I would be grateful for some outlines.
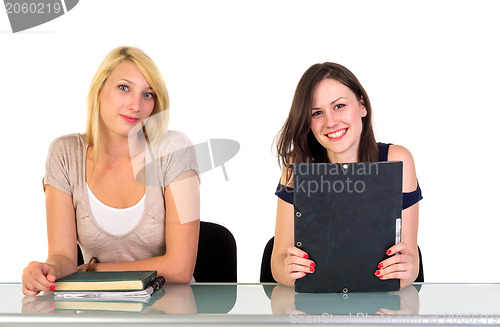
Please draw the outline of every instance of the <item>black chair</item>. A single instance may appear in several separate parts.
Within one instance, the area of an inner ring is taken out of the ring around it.
[[[415,281],[416,282],[424,282],[424,279],[423,264],[421,251],[419,247],[420,246],[417,246],[419,258],[419,273]]]
[[[197,282],[237,282],[237,263],[236,242],[231,232],[226,228],[218,224],[202,221],[200,224],[200,231],[198,249],[198,253],[194,273],[194,277]]]
[[[84,260],[81,248],[80,247],[78,243],[77,245],[77,265],[79,266],[84,264]]]
[[[262,259],[260,277],[260,282],[264,283],[267,282],[271,282],[275,283],[277,282],[274,278],[271,271],[271,257],[274,244],[274,237],[272,237],[267,243],[264,250]]]
[[[218,224],[201,221],[200,228],[197,258],[194,273],[194,277],[197,282],[237,282],[237,263],[236,242],[231,232],[226,228]],[[78,265],[84,264],[81,248],[77,244],[78,256]]]
[[[262,258],[260,278],[260,282],[276,282],[272,275],[271,268],[271,258],[274,242],[274,236],[268,242],[265,247]],[[424,277],[422,257],[421,252],[419,246],[418,248],[419,259],[420,263],[419,268],[419,273],[415,281],[416,282],[424,282]]]

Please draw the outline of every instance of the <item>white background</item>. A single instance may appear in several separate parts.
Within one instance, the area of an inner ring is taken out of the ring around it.
[[[22,270],[31,260],[45,261],[47,249],[44,197],[41,181],[49,144],[59,135],[84,131],[86,116],[85,99],[91,79],[103,57],[117,45],[139,46],[154,59],[164,75],[171,99],[171,128],[185,132],[195,144],[214,138],[234,139],[241,144],[240,153],[226,164],[229,181],[225,181],[220,167],[202,175],[202,220],[223,224],[235,235],[238,248],[238,282],[258,282],[263,248],[273,234],[277,199],[274,192],[281,173],[271,147],[273,139],[287,117],[296,84],[305,70],[314,63],[328,61],[339,62],[354,71],[371,97],[377,141],[402,144],[413,152],[424,199],[420,205],[419,244],[423,252],[426,282],[498,282],[499,218],[497,207],[497,185],[499,181],[497,143],[499,104],[500,51],[498,45],[500,22],[494,1],[179,1],[84,0],[62,17],[24,32],[12,34],[5,11],[0,12],[0,87],[1,129],[0,247],[1,257],[0,282],[20,281]]]

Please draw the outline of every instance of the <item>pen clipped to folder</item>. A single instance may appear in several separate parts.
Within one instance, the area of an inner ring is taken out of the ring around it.
[[[395,240],[395,244],[397,244],[401,242],[401,218],[397,218],[396,221],[396,227]]]

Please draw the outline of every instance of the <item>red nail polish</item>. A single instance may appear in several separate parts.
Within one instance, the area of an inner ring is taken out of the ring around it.
[[[375,274],[376,275],[378,275],[376,276],[380,275],[380,271],[376,271]]]
[[[41,291],[37,291],[36,293],[37,295],[40,294]]]
[[[51,285],[50,290],[53,291],[55,290],[55,285]]]
[[[310,257],[306,254],[305,253],[303,257],[307,259]]]
[[[313,262],[311,262],[310,266],[313,267],[315,267],[317,265]]]
[[[314,272],[315,270],[312,266],[310,269],[310,272]]]
[[[387,250],[386,254],[389,255],[391,254],[391,250]]]
[[[382,278],[384,276],[380,275],[379,274],[378,278]]]
[[[382,268],[383,266],[383,264],[381,263],[379,263],[378,268]]]

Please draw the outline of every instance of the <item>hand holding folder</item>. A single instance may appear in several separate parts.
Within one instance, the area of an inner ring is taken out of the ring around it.
[[[330,163],[294,164],[294,228],[295,246],[305,251],[316,264],[315,271],[295,281],[295,291],[308,293],[394,291],[399,289],[399,279],[380,280],[374,273],[379,263],[387,258],[386,251],[395,244],[397,233],[397,219],[401,219],[402,205],[402,162],[361,162],[344,164]]]

